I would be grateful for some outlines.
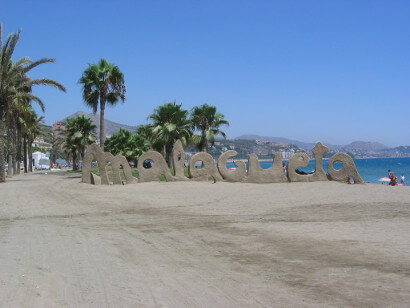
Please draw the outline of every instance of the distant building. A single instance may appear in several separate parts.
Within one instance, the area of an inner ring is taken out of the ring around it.
[[[292,157],[295,153],[296,152],[292,149],[288,150],[290,151],[282,151],[280,152],[282,160],[283,159],[288,159]]]
[[[271,145],[272,143],[271,141],[261,140],[256,140],[256,144],[261,145]]]
[[[52,148],[52,144],[45,142],[43,138],[41,138],[37,137],[32,144],[33,148],[34,147],[40,148],[46,150],[50,150]]]
[[[266,156],[270,154],[270,149],[266,147],[262,146],[254,146],[253,149],[253,153],[254,153],[259,156]]]

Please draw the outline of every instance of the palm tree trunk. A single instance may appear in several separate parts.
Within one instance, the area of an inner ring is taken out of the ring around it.
[[[9,157],[8,176],[11,177],[16,174],[17,174],[17,162],[16,155],[17,157],[16,144],[16,122],[15,118],[13,114],[9,114],[8,118],[9,126],[8,132],[9,150]]]
[[[12,139],[13,141],[12,148],[12,152],[13,170],[13,175],[16,175],[17,173],[17,152],[16,147],[17,149],[16,136],[16,130],[15,119],[13,119]]]
[[[16,158],[17,162],[16,167],[16,173],[19,174],[20,174],[21,154],[22,138],[21,133],[21,129],[18,125],[17,128],[17,153]]]
[[[77,159],[77,155],[75,151],[72,152],[73,160],[73,170],[77,170],[77,166],[76,163]]]
[[[5,182],[5,178],[4,153],[4,143],[3,141],[4,131],[3,112],[2,108],[1,110],[0,108],[0,183]]]
[[[104,135],[105,122],[104,120],[105,114],[105,101],[102,96],[101,98],[100,96],[100,146],[102,150],[103,152],[104,150],[105,133]]]
[[[8,162],[7,160],[8,166],[7,173],[7,177],[13,177],[13,164],[12,155],[10,154],[8,154]],[[10,153],[10,150],[9,151]]]
[[[28,141],[28,156],[29,168],[29,172],[33,172],[33,167],[32,150],[32,142],[33,142],[30,138]]]
[[[166,160],[169,168],[170,168],[174,167],[172,165],[172,146],[167,145],[166,148]]]
[[[7,135],[8,139],[8,158],[7,160],[8,164],[7,177],[13,177],[13,159],[12,155],[13,153],[12,146],[13,148],[13,143],[12,124],[10,120],[10,117],[8,117],[8,131]]]
[[[23,161],[24,167],[24,173],[27,173],[28,172],[27,159],[27,141],[26,137],[23,137],[23,142],[24,162]]]

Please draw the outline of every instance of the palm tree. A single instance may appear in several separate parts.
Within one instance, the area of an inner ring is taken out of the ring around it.
[[[180,103],[179,105],[174,102],[169,102],[162,105],[155,109],[153,114],[148,117],[152,122],[151,126],[152,136],[152,144],[154,149],[162,152],[169,166],[171,165],[171,154],[174,143],[179,139],[186,145],[192,134],[190,123],[188,116],[189,112],[182,109]]]
[[[149,142],[145,138],[140,135],[136,133],[133,134],[129,131],[121,128],[120,130],[105,141],[105,151],[111,152],[114,155],[122,155],[126,157],[128,161],[132,161],[135,164],[140,155],[144,152],[148,150],[150,146]]]
[[[196,142],[198,149],[203,151],[208,152],[208,144],[209,142],[213,145],[215,141],[215,136],[219,134],[226,138],[226,134],[218,128],[222,125],[226,125],[229,126],[229,122],[224,119],[224,115],[217,112],[216,107],[206,104],[201,105],[193,108],[191,112],[191,118],[192,128],[200,131],[201,135],[196,138]]]
[[[65,125],[66,128],[65,133],[65,143],[64,147],[70,151],[73,157],[73,169],[76,170],[76,161],[79,154],[83,159],[86,146],[95,142],[95,131],[96,127],[90,119],[83,115],[74,118],[68,119]]]
[[[27,144],[27,153],[29,166],[28,167],[28,171],[31,172],[33,171],[32,166],[33,168],[32,153],[32,145],[36,137],[40,135],[41,133],[41,124],[43,124],[44,118],[43,116],[38,116],[34,110],[31,110],[26,120],[26,128],[24,132],[25,137]],[[25,156],[25,162],[27,158]]]
[[[27,102],[34,101],[38,103],[43,111],[44,105],[40,98],[32,94],[31,90],[33,85],[49,85],[55,87],[60,90],[65,91],[64,87],[56,81],[44,78],[32,79],[27,76],[27,73],[38,65],[49,62],[54,63],[55,59],[44,58],[37,61],[31,61],[28,57],[24,57],[14,62],[11,59],[21,32],[9,34],[4,43],[2,41],[2,27],[0,24],[0,183],[5,181],[4,168],[3,137],[5,133],[4,129],[5,119],[11,116],[12,122],[8,124],[10,126],[14,137],[15,126],[13,114],[16,102],[27,101]],[[15,143],[15,139],[9,135],[9,142]],[[11,143],[9,147],[13,147]],[[13,148],[11,152],[15,152]]]
[[[108,62],[104,59],[102,59],[96,64],[89,64],[88,68],[84,71],[82,76],[78,82],[83,85],[82,93],[85,104],[93,109],[93,113],[97,112],[99,105],[100,109],[100,146],[104,148],[104,141],[105,137],[104,132],[104,119],[106,102],[110,105],[115,105],[120,99],[123,103],[125,100],[125,92],[126,92],[123,73],[119,70],[118,66]]]

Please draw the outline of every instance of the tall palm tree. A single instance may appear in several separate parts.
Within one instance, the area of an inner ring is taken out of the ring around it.
[[[73,157],[73,169],[76,170],[76,161],[78,156],[84,157],[85,150],[86,146],[95,142],[95,131],[96,127],[90,119],[83,115],[74,118],[68,119],[65,125],[66,128],[65,133],[65,148],[70,151]]]
[[[23,157],[24,173],[28,173],[28,160],[27,162],[28,154],[28,137],[30,129],[30,125],[31,125],[33,121],[31,120],[34,118],[33,113],[32,107],[28,104],[25,105],[21,104],[20,107],[17,122],[19,133],[22,139],[21,141],[23,146]]]
[[[38,116],[34,110],[32,110],[28,116],[26,125],[27,125],[25,132],[25,136],[27,144],[27,153],[29,166],[28,167],[28,171],[31,172],[33,171],[32,166],[33,168],[32,151],[32,145],[36,137],[40,135],[41,133],[41,124],[43,124],[44,118],[43,116]]]
[[[208,144],[209,142],[213,145],[215,141],[215,136],[219,134],[226,138],[226,134],[218,128],[222,125],[226,125],[229,126],[229,122],[224,119],[224,115],[216,111],[216,107],[206,104],[201,105],[193,108],[191,112],[191,118],[192,128],[199,130],[201,135],[197,138],[196,143],[198,148],[203,151],[208,152]]]
[[[13,102],[24,100],[37,102],[44,111],[44,105],[40,98],[32,94],[31,90],[34,85],[47,85],[55,87],[60,90],[65,91],[65,87],[53,80],[44,78],[32,79],[28,77],[27,73],[39,65],[48,62],[54,63],[55,59],[44,58],[37,61],[31,61],[28,57],[24,57],[14,62],[11,59],[20,35],[20,31],[9,34],[4,43],[2,41],[2,27],[0,24],[0,182],[4,182],[5,178],[4,171],[3,137],[5,134],[4,127],[6,115],[13,112]],[[13,130],[16,128],[12,122]]]
[[[151,126],[153,139],[153,145],[154,149],[161,150],[169,166],[171,165],[171,154],[174,143],[179,139],[185,144],[186,144],[192,135],[190,123],[188,117],[189,111],[181,109],[181,104],[176,104],[176,102],[169,102],[162,105],[155,109],[153,114],[148,117],[152,122]]]
[[[123,103],[125,100],[125,92],[126,92],[123,73],[119,70],[118,66],[108,62],[104,59],[102,59],[96,64],[89,64],[87,69],[83,73],[82,77],[80,78],[79,83],[83,85],[82,93],[85,104],[93,109],[93,113],[97,112],[99,105],[100,111],[100,131],[99,133],[100,145],[103,149],[105,140],[104,127],[105,107],[107,103],[110,105],[115,105],[120,99]]]

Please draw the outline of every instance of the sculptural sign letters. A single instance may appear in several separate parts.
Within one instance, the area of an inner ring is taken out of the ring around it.
[[[107,152],[103,152],[97,144],[88,145],[83,162],[82,179],[83,183],[109,185],[110,183],[106,169],[106,164],[111,164],[113,175],[112,184],[131,184],[139,182],[160,181],[161,176],[165,177],[166,181],[172,181],[207,180],[211,177],[216,181],[255,183],[273,183],[298,182],[327,181],[331,180],[347,182],[349,178],[354,178],[355,183],[364,183],[361,178],[351,157],[344,153],[338,153],[329,158],[328,169],[329,174],[326,174],[323,168],[323,155],[330,150],[318,141],[312,151],[315,159],[315,171],[310,174],[301,174],[296,171],[297,168],[305,168],[309,162],[309,156],[305,153],[297,153],[290,158],[287,173],[283,169],[279,151],[275,153],[272,168],[262,169],[255,154],[250,154],[248,160],[248,171],[243,161],[235,161],[236,169],[226,169],[227,160],[237,155],[237,151],[228,151],[221,154],[216,165],[212,156],[204,152],[197,153],[191,157],[188,170],[189,178],[184,175],[184,163],[185,155],[182,143],[178,140],[175,144],[172,151],[172,163],[175,174],[171,174],[164,157],[157,151],[148,151],[142,154],[138,160],[137,167],[139,174],[138,178],[133,177],[131,168],[124,156],[115,156]],[[100,176],[91,173],[91,163],[97,160]],[[334,162],[341,162],[343,166],[338,170],[334,169]],[[202,162],[202,168],[195,167],[198,162]],[[123,171],[125,182],[121,178],[121,166]],[[149,161],[149,165],[143,163]]]

